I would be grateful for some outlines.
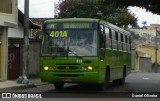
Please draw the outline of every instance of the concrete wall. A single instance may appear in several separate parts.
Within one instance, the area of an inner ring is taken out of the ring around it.
[[[151,55],[151,60],[153,64],[155,61],[155,47],[153,46],[143,45],[138,47],[137,47],[136,51],[138,51],[148,54],[150,57]],[[160,65],[160,47],[158,47],[158,51],[157,54],[158,52],[157,60]]]
[[[140,71],[141,70],[140,65],[140,57],[143,57],[146,53],[148,56],[149,57],[150,57],[151,64],[155,63],[155,47],[153,46],[143,45],[139,45],[141,46],[136,47],[136,49],[132,51],[132,69],[133,67],[135,71]],[[157,54],[158,52],[157,60],[159,65],[158,68],[157,72],[160,73],[160,47],[158,47],[158,51]],[[148,70],[146,69],[146,71],[151,72],[155,72],[155,68],[152,66],[150,66]],[[144,64],[144,68],[147,68],[145,65],[149,62],[145,63],[142,64]],[[139,54],[139,53],[143,53],[144,54]],[[149,63],[147,66],[150,65]]]
[[[29,72],[30,76],[34,76],[39,75],[39,64],[40,50],[40,42],[32,42],[30,45],[29,58]]]
[[[29,77],[35,76],[39,76],[39,65],[40,51],[40,42],[38,41],[33,41],[35,42],[30,42],[29,58],[29,63],[28,61],[29,65],[29,69],[28,67],[29,71],[28,70],[29,73]],[[21,58],[20,64],[20,69],[21,67],[20,71],[22,75],[23,66],[22,65],[23,59],[22,55],[23,57],[23,48],[21,45],[20,50],[20,60]]]
[[[141,36],[145,33],[149,34],[150,35],[155,36],[156,34],[156,30],[146,29],[128,29],[131,31],[135,32],[135,34],[139,34]]]

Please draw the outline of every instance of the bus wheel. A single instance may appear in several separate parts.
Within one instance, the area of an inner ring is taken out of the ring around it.
[[[111,69],[107,68],[105,74],[105,81],[102,83],[98,85],[98,89],[103,91],[106,90],[107,87],[109,87],[110,75],[110,70]]]
[[[63,88],[64,84],[65,83],[54,83],[54,85],[56,89],[57,90],[61,90]]]

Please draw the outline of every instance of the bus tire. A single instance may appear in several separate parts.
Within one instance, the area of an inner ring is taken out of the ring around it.
[[[64,83],[54,83],[54,88],[55,86],[56,90],[60,90],[64,87]]]
[[[105,71],[105,81],[102,83],[98,85],[98,89],[103,91],[106,90],[107,87],[109,87],[110,75],[110,68],[108,66]]]

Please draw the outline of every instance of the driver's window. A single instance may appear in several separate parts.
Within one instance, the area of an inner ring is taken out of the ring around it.
[[[100,25],[100,48],[105,48],[105,42],[106,38],[104,25]]]

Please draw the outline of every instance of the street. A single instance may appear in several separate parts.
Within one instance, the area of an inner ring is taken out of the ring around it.
[[[64,100],[65,101],[74,101],[75,99],[78,101],[82,101],[80,100],[87,101],[110,101],[117,101],[117,97],[118,99],[118,101],[141,101],[148,101],[152,100],[157,101],[160,99],[156,98],[132,98],[132,94],[150,94],[155,93],[155,94],[160,92],[160,85],[159,87],[160,81],[160,73],[131,73],[126,79],[126,83],[123,85],[118,85],[114,83],[111,83],[110,87],[108,88],[104,91],[96,91],[94,88],[94,87],[88,85],[72,84],[65,84],[64,88],[62,90],[58,91],[54,88],[53,84],[49,84],[38,86],[34,88],[23,89],[14,91],[12,92],[23,93],[35,93],[45,95],[41,97],[48,99],[46,98],[53,98],[57,101],[57,100],[60,101]],[[159,95],[158,97],[160,97]]]
[[[127,82],[123,85],[118,85],[114,83],[111,83],[110,87],[108,88],[104,91],[95,91],[94,87],[93,87],[89,85],[72,84],[65,84],[64,88],[60,91],[55,90],[54,85],[52,84],[45,85],[39,86],[35,87],[37,88],[32,88],[20,90],[15,90],[18,92],[44,92],[48,93],[63,92],[67,93],[68,92],[99,92],[103,93],[108,92],[160,92],[160,73],[131,73],[131,74],[127,76],[126,81]]]

